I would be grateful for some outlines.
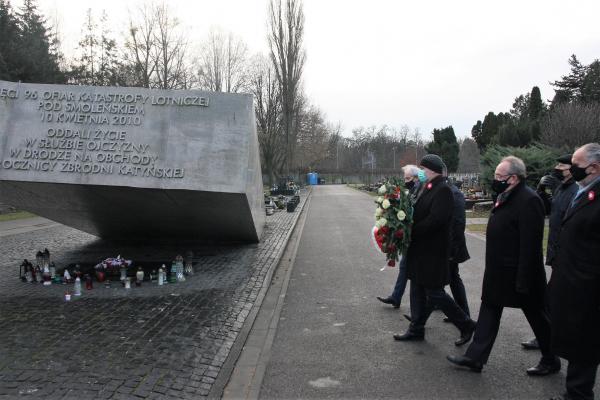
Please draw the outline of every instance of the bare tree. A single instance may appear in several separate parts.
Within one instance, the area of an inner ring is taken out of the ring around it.
[[[479,149],[476,142],[470,138],[464,138],[460,144],[459,159],[459,163],[457,172],[462,173],[472,173],[479,172],[480,168],[480,156]]]
[[[129,74],[129,84],[149,88],[172,89],[187,89],[193,86],[195,82],[188,59],[187,48],[186,32],[180,25],[178,20],[171,13],[166,3],[142,6],[135,15],[130,15],[129,27],[127,35],[124,57]]]
[[[313,169],[323,161],[325,160],[328,154],[330,135],[330,130],[323,114],[316,106],[308,106],[306,112],[302,113],[300,118],[297,119],[298,130],[296,151],[298,162],[298,167],[302,170]]]
[[[155,48],[153,56],[156,67],[156,87],[163,89],[187,89],[191,87],[194,82],[186,61],[187,42],[185,32],[181,31],[178,19],[172,16],[166,4],[167,3],[163,3],[155,7],[155,15],[156,29],[154,33]]]
[[[78,49],[79,55],[78,59],[73,62],[70,69],[70,83],[101,86],[115,86],[123,83],[120,77],[120,71],[121,67],[117,55],[117,45],[110,32],[107,13],[103,10],[99,20],[99,25],[95,20],[93,16],[92,9],[88,9],[86,15],[83,27],[83,36],[79,43]]]
[[[250,92],[254,95],[255,107],[255,113],[260,147],[263,163],[263,167],[269,178],[269,186],[275,182],[275,177],[280,171],[285,159],[285,142],[282,134],[280,114],[281,116],[281,99],[278,82],[272,65],[267,58],[258,55],[252,61],[250,70],[249,85]]]
[[[571,150],[586,143],[600,141],[600,104],[596,103],[585,104],[574,102],[554,105],[550,114],[542,121],[541,128],[542,132],[541,137],[541,142],[549,146]]]
[[[138,9],[137,16],[129,15],[129,24],[127,37],[125,45],[125,52],[124,57],[130,70],[130,85],[150,88],[152,80],[156,70],[156,64],[152,54],[155,47],[155,23],[156,15],[152,9],[145,5]]]
[[[288,175],[293,164],[293,148],[295,144],[297,131],[294,118],[299,112],[298,104],[300,100],[300,82],[305,59],[305,52],[302,47],[304,31],[304,17],[302,5],[300,0],[286,0],[283,6],[281,0],[271,0],[269,7],[268,34],[268,40],[270,48],[270,56],[275,68],[275,72],[279,83],[282,99],[282,120],[286,145],[286,171]]]
[[[248,79],[246,71],[247,46],[242,40],[236,37],[231,33],[224,33],[222,30],[212,29],[207,40],[202,47],[199,59],[198,75],[200,88],[208,90],[233,93],[238,92],[243,89],[246,84]]]

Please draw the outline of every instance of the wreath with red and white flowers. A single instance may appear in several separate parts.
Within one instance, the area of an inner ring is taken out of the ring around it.
[[[387,266],[394,267],[400,256],[406,254],[410,242],[413,219],[413,206],[411,197],[402,180],[397,178],[388,178],[378,190],[379,197],[376,200],[377,207],[375,213],[375,225],[372,230],[373,238],[379,250],[386,254]]]

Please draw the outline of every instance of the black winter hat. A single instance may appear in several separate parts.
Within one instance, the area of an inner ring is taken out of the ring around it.
[[[432,154],[427,154],[421,159],[420,165],[427,168],[432,171],[439,174],[443,174],[444,163],[442,159],[438,155]]]
[[[572,154],[564,154],[557,158],[556,161],[558,161],[560,163],[571,165],[572,163]]]

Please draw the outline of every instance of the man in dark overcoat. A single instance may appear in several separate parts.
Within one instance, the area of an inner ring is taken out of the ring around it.
[[[427,181],[422,187],[417,197],[414,208],[411,241],[407,253],[407,276],[411,280],[410,291],[411,322],[407,332],[393,336],[396,341],[424,340],[424,329],[426,322],[434,307],[441,309],[462,334],[455,344],[460,346],[471,339],[475,324],[443,289],[449,282],[450,230],[452,224],[453,204],[453,197],[452,192],[442,174],[444,165],[442,159],[438,155],[428,154],[421,161],[420,166],[426,173]]]
[[[544,223],[544,206],[538,195],[525,184],[526,170],[522,160],[511,156],[503,159],[497,166],[492,187],[498,196],[488,222],[486,233],[486,257],[482,291],[482,302],[473,341],[464,356],[447,356],[450,362],[467,367],[479,373],[487,362],[498,332],[502,313],[504,307],[521,308],[538,340],[542,354],[542,358],[538,365],[527,370],[529,375],[546,375],[560,370],[560,360],[550,352],[550,325],[548,317],[544,310],[544,300],[546,285],[546,277],[543,262],[542,247]]]
[[[572,200],[578,190],[578,186],[575,182],[570,172],[572,154],[566,154],[557,158],[558,162],[552,173],[560,182],[553,194],[550,208],[549,229],[547,244],[546,265],[552,266],[555,260],[555,256],[558,245],[558,239],[562,221],[567,210],[570,206]],[[524,348],[530,350],[539,349],[538,339],[534,338],[521,343]]]
[[[572,158],[571,174],[577,182],[579,189],[563,219],[553,266],[553,271],[549,287],[549,295],[552,329],[552,348],[555,353],[568,361],[565,399],[594,399],[593,389],[600,360],[600,177],[600,143],[590,143],[576,150]]]
[[[457,186],[449,182],[449,185],[452,191],[454,203],[450,240],[451,246],[449,262],[450,280],[449,286],[454,300],[467,316],[470,316],[465,287],[459,272],[459,265],[471,258],[466,245],[465,232],[466,223],[465,202],[464,194],[459,190]],[[444,170],[444,176],[448,176],[446,167]],[[450,322],[446,318],[444,322]]]

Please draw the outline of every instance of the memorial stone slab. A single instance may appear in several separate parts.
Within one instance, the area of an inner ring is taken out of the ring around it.
[[[260,238],[265,220],[262,179],[252,95],[189,91],[17,83],[0,81],[0,201],[104,238],[113,239],[142,239],[146,238],[257,242]]]

